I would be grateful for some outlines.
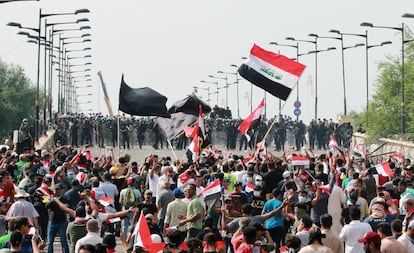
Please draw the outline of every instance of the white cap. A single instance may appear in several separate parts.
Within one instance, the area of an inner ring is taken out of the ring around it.
[[[287,171],[283,172],[282,176],[283,178],[287,178],[291,176],[291,172],[290,171]]]

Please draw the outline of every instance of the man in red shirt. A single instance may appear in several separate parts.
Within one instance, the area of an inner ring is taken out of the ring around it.
[[[7,173],[3,172],[1,173],[0,174],[0,199],[1,199],[7,202],[6,208],[6,212],[14,202],[14,198],[15,192],[14,184],[4,175]]]

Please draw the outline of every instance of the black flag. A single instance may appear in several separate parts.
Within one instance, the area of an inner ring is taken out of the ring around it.
[[[211,107],[198,98],[197,96],[193,95],[188,95],[187,97],[174,103],[174,105],[170,107],[168,111],[170,114],[180,112],[182,112],[186,114],[189,114],[198,116],[199,112],[199,106],[201,105],[202,109],[202,113],[208,113],[211,111]]]
[[[132,88],[127,85],[124,81],[123,75],[122,77],[120,90],[119,97],[119,110],[132,115],[143,116],[154,116],[165,117],[169,118],[170,114],[168,113],[166,105],[167,97],[166,97],[150,88],[146,87],[142,88]]]

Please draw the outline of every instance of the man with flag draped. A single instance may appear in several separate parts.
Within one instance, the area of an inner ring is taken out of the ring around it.
[[[204,119],[202,115],[202,107],[200,104],[199,109],[199,115],[197,123],[194,127],[185,127],[184,130],[187,136],[193,139],[188,149],[187,155],[190,161],[196,161],[197,157],[201,154],[202,149],[206,147],[211,143],[208,139],[208,135],[206,131],[204,123]]]
[[[259,126],[260,122],[261,119],[264,114],[264,109],[265,101],[263,98],[260,103],[252,113],[239,125],[238,130],[242,133],[242,137],[240,145],[240,149],[241,151],[243,138],[249,143],[249,147],[251,148],[251,140],[253,136],[254,132],[254,128],[255,129]]]

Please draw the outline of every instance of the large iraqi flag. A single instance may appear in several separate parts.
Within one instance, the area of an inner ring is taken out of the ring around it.
[[[305,69],[305,65],[292,60],[282,55],[267,51],[254,44],[251,50],[248,60],[239,67],[238,71],[241,76],[255,85],[263,89],[273,95],[283,100],[287,99],[290,93],[296,86],[300,77]]]

